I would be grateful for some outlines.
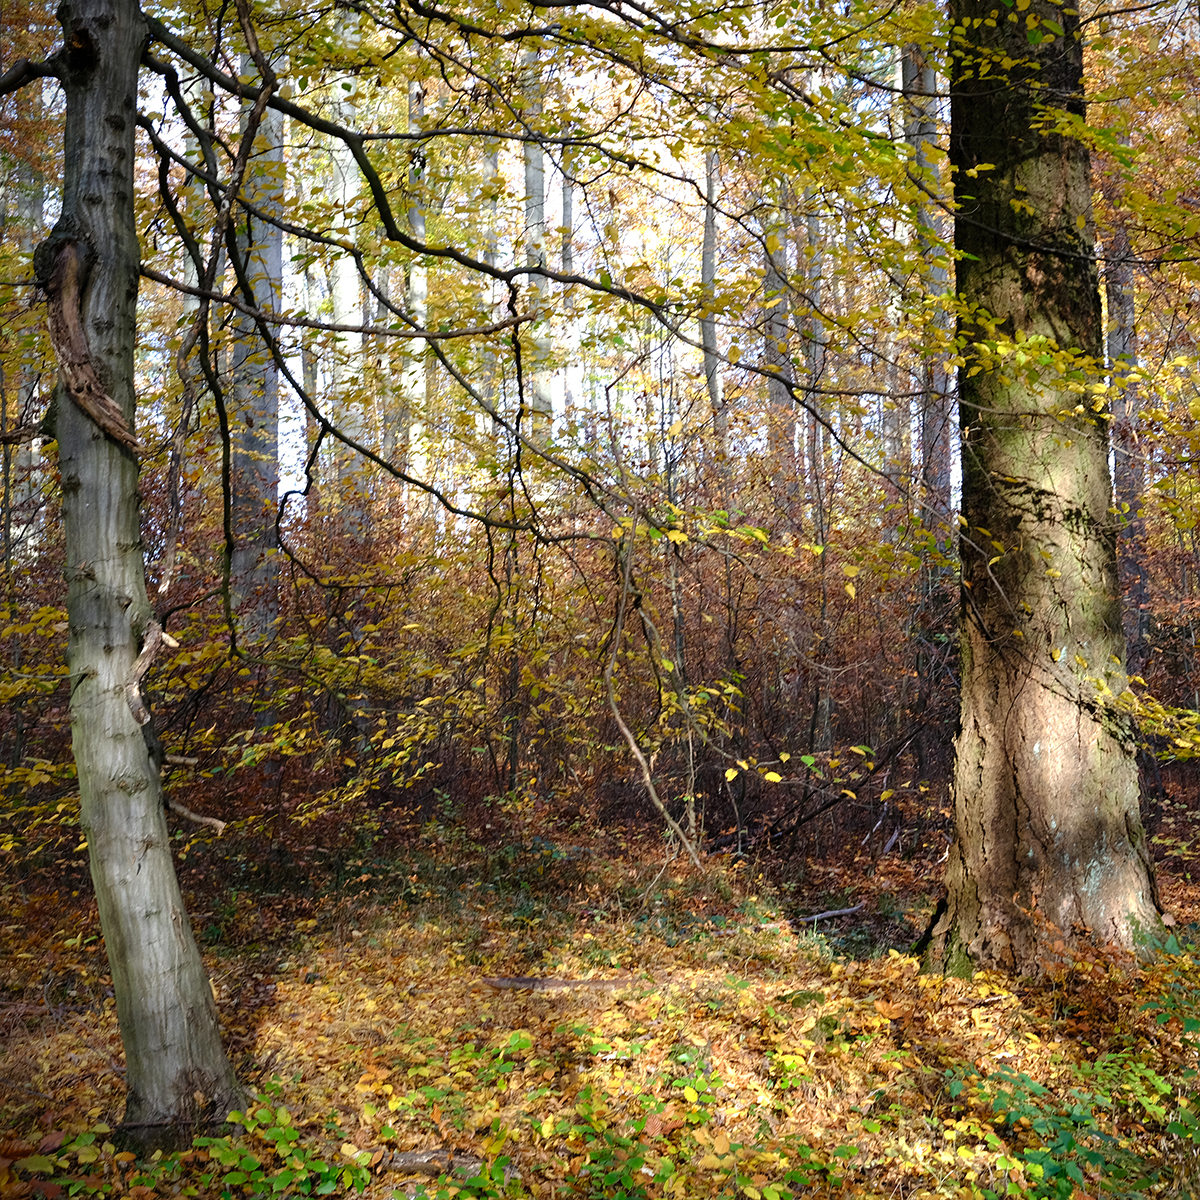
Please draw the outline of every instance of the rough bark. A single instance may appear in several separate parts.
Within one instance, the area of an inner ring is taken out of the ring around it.
[[[57,420],[67,569],[72,738],[81,795],[82,820],[114,987],[127,1067],[126,1127],[137,1130],[225,1115],[241,1101],[240,1091],[220,1042],[216,1008],[174,875],[158,772],[125,694],[150,623],[141,545],[137,460],[129,447],[109,435],[59,387]],[[75,253],[84,275],[78,295],[78,322],[88,367],[131,431],[134,413],[134,343],[139,251],[134,221],[133,166],[138,63],[146,34],[134,0],[66,0],[59,10],[66,48],[61,76],[66,98],[65,167],[61,217],[36,257],[39,279],[47,285],[65,254]]]
[[[1071,390],[1077,375],[1057,352],[1100,361],[1102,335],[1087,148],[1039,118],[1046,106],[1082,115],[1082,51],[1076,12],[1037,0],[1019,20],[989,22],[992,6],[975,0],[952,0],[952,157],[957,188],[956,239],[964,364],[959,371],[963,480],[961,659],[962,697],[954,786],[956,836],[947,867],[947,910],[933,931],[933,956],[949,971],[983,967],[1037,972],[1055,939],[1084,936],[1130,948],[1160,924],[1150,857],[1141,823],[1133,730],[1109,701],[1126,688],[1106,424],[1090,393]],[[993,349],[1009,340],[1028,344],[1001,357]],[[1032,46],[1027,31],[1037,29],[1046,39]]]

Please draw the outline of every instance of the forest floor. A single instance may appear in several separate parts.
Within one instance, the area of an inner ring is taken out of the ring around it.
[[[47,871],[0,885],[0,1195],[218,1196],[351,1193],[373,1196],[594,1198],[850,1196],[897,1197],[1200,1195],[1200,1084],[1196,1079],[1200,959],[1176,947],[1148,969],[1103,954],[1063,955],[1037,983],[982,974],[969,981],[926,975],[906,952],[931,914],[941,867],[897,854],[828,866],[809,861],[798,884],[774,885],[750,862],[712,855],[703,871],[664,855],[661,839],[644,835],[535,836],[526,828],[521,845],[487,849],[432,827],[403,854],[342,860],[328,888],[297,882],[229,888],[214,845],[193,851],[182,877],[230,1048],[251,1097],[239,1121],[181,1151],[137,1159],[115,1132],[123,1107],[122,1053],[95,909],[83,876],[57,888]],[[1181,945],[1200,927],[1200,889],[1177,858],[1160,879]],[[812,924],[802,915],[860,905],[858,912]]]

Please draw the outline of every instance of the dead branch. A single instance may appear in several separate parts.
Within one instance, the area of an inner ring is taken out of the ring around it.
[[[214,828],[217,832],[220,837],[227,823],[219,819],[205,816],[194,812],[172,798],[167,798],[167,805],[170,810],[198,824],[204,825]]]
[[[93,363],[81,317],[81,258],[78,242],[67,239],[59,249],[47,287],[50,340],[58,361],[63,384],[74,402],[106,435],[135,452],[141,448],[119,405],[105,391]]]
[[[795,919],[800,923],[817,922],[824,919],[856,914],[865,908],[865,902],[861,902],[853,907],[836,910],[831,910],[810,916]]]

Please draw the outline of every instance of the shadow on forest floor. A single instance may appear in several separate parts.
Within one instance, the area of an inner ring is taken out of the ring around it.
[[[793,1195],[923,1196],[1188,1194],[1199,1136],[1190,1100],[1192,1006],[1200,995],[1200,972],[1183,953],[1141,972],[1098,955],[1070,961],[1035,985],[982,974],[970,982],[926,976],[904,951],[921,931],[935,900],[929,863],[890,856],[845,867],[808,863],[789,882],[753,863],[712,856],[704,872],[662,857],[662,842],[633,833],[564,842],[529,835],[518,845],[485,847],[431,834],[406,853],[348,855],[289,880],[251,870],[227,844],[193,848],[181,871],[231,1051],[258,1101],[241,1126],[184,1154],[142,1163],[120,1153],[108,1136],[122,1115],[122,1054],[94,908],[86,886],[37,891],[34,876],[0,890],[5,955],[0,996],[0,1135],[10,1135],[0,1187],[139,1195],[285,1194],[302,1186],[385,1197],[426,1186],[432,1196],[739,1196],[767,1200]],[[1166,880],[1163,890],[1182,925],[1200,915],[1200,888]],[[439,1186],[414,1173],[452,1166],[452,1151],[474,1176]],[[810,926],[799,917],[863,904],[859,911]]]

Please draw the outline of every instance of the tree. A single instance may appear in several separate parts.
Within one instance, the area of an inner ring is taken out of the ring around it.
[[[221,1044],[214,1000],[180,895],[168,839],[159,772],[139,683],[162,637],[147,600],[141,542],[134,384],[135,311],[138,287],[139,249],[134,218],[134,142],[139,66],[147,30],[135,0],[66,0],[59,10],[64,46],[48,63],[7,74],[0,93],[37,74],[57,74],[66,98],[65,165],[60,217],[34,258],[38,277],[49,298],[51,337],[61,369],[55,416],[67,562],[72,744],[79,780],[82,819],[126,1054],[126,1128],[151,1136],[156,1127],[226,1114],[240,1103],[240,1090]]]
[[[949,971],[981,967],[1036,969],[1048,941],[1082,932],[1129,948],[1160,925],[1150,854],[1140,820],[1134,728],[1113,701],[1126,687],[1103,387],[1091,382],[1102,357],[1100,303],[1094,249],[1089,151],[1075,128],[1084,115],[1082,42],[1078,12],[1041,0],[996,18],[989,1],[952,0],[951,158],[956,185],[963,492],[961,651],[961,717],[954,782],[956,837],[947,867],[947,908],[933,931],[935,954]]]

